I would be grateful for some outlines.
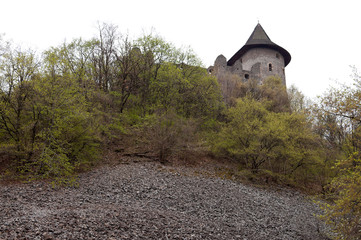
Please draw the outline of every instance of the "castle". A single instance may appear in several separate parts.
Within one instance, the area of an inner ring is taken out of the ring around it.
[[[272,42],[260,24],[258,23],[245,45],[228,60],[222,55],[218,56],[215,61],[214,65],[208,68],[209,72],[217,76],[224,73],[231,73],[240,76],[245,82],[249,79],[255,79],[262,85],[263,80],[271,76],[277,76],[281,78],[284,85],[286,85],[285,68],[291,60],[291,55],[287,50]]]

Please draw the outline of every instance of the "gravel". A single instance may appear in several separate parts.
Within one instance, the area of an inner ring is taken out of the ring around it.
[[[41,182],[0,186],[0,239],[324,239],[325,226],[314,215],[320,211],[305,195],[292,190],[266,190],[215,177],[206,177],[194,174],[180,174],[180,171],[152,162],[133,163],[113,166],[105,166],[90,172],[82,174],[79,179],[79,188],[70,188],[52,189],[49,184]]]

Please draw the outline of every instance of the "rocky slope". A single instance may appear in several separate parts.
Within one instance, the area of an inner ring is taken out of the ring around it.
[[[179,174],[179,172],[155,163],[141,162],[104,167],[81,175],[78,188],[64,188],[56,190],[44,183],[35,183],[0,186],[0,239],[323,239],[324,227],[314,215],[319,210],[303,195],[290,190],[278,191],[268,191],[218,178],[197,176],[193,174]]]

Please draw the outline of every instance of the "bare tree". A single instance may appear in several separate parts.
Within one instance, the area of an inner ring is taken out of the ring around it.
[[[117,40],[118,36],[117,27],[114,25],[104,23],[98,26],[99,32],[99,38],[97,39],[97,43],[95,48],[93,52],[92,60],[95,80],[100,89],[106,92],[110,90],[113,84],[114,76],[114,63],[116,59],[114,53]]]

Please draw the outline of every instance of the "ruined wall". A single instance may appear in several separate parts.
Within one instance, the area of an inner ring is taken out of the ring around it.
[[[253,79],[257,80],[261,83],[265,78],[272,76],[276,76],[280,77],[286,86],[284,59],[282,55],[277,51],[267,48],[254,48],[249,50],[239,59],[231,66],[227,66],[227,59],[222,55],[218,56],[213,66],[208,69],[210,73],[218,76],[227,72],[240,76],[243,81],[247,81],[249,79]]]
[[[260,63],[259,72],[259,80],[261,81],[271,76],[278,76],[282,79],[284,84],[286,84],[285,77],[285,73],[284,58],[279,52],[272,49],[266,48],[254,48],[247,51],[242,57],[243,58],[237,61],[242,61],[243,69],[247,71],[252,71],[252,67],[256,64]]]

